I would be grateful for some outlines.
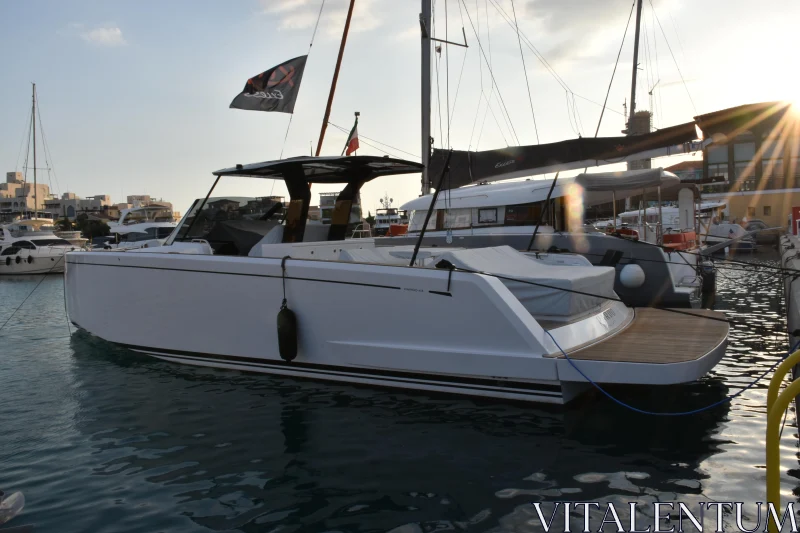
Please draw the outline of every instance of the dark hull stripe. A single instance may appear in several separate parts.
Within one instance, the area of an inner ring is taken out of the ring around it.
[[[309,379],[342,382],[347,383],[342,377],[379,381],[388,386],[419,390],[415,385],[465,391],[511,394],[535,397],[560,398],[562,394],[545,391],[534,391],[509,387],[490,387],[475,385],[462,385],[447,381],[399,378],[387,378],[355,372],[333,372],[309,370],[296,368],[292,365],[278,367],[249,363],[239,363],[230,361],[162,354],[155,352],[141,352],[152,356],[178,362],[185,362],[189,364],[223,364],[239,366],[244,370],[254,371],[252,367],[259,367],[264,368],[260,372],[275,374],[281,374],[274,369],[279,368],[283,371],[295,373],[292,377],[300,377]],[[362,384],[357,381],[352,384]]]
[[[227,272],[217,272],[205,270],[193,269],[185,269],[162,267],[156,267],[132,265],[121,265],[86,263],[81,263],[70,261],[66,261],[69,264],[85,266],[142,269],[197,273],[222,275],[281,279],[283,276],[275,275]],[[396,290],[400,290],[402,287],[375,284],[330,280],[311,278],[294,277],[287,275],[284,279],[291,280],[298,280],[316,282],[359,286],[380,288]]]
[[[404,380],[409,382],[466,389],[475,389],[521,393],[560,397],[562,388],[558,385],[552,385],[497,379],[474,378],[433,374],[424,375],[417,373],[357,367],[351,367],[293,362],[273,361],[257,358],[229,356],[121,344],[127,348],[139,352],[205,362],[243,364],[255,366],[266,369],[300,372],[309,374],[326,375],[341,374],[372,379],[388,381]]]

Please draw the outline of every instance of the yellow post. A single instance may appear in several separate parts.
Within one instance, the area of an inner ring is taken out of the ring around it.
[[[784,413],[792,399],[800,394],[800,379],[792,382],[774,401],[768,412],[768,416],[766,432],[766,470],[767,502],[773,504],[777,513],[780,514],[780,452],[779,447],[781,422]],[[768,512],[767,517],[769,533],[777,533],[777,526],[774,521],[770,522]],[[775,375],[779,375],[777,369]],[[792,357],[799,353],[795,352]],[[770,393],[773,387],[770,386]]]
[[[774,402],[778,395],[781,383],[784,377],[795,365],[800,364],[800,349],[790,355],[776,368],[770,381],[767,399],[767,412],[769,413]]]

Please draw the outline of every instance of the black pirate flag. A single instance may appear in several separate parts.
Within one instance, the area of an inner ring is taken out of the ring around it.
[[[243,91],[233,99],[229,107],[247,110],[292,113],[299,89],[307,57],[307,54],[290,60],[264,72],[248,80]]]

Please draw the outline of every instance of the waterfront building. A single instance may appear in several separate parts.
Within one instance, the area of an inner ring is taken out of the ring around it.
[[[34,189],[34,184],[26,182],[22,172],[6,172],[6,183],[0,183],[0,219],[8,220],[22,213],[30,213],[45,210],[45,200],[51,197],[49,185],[39,183]]]
[[[763,220],[770,227],[785,227],[793,206],[800,206],[800,112],[792,105],[781,101],[741,106],[710,114],[701,126],[706,137],[712,138],[714,142],[704,149],[701,160],[683,162],[666,169],[675,172],[683,181],[696,183],[701,188],[703,201],[725,201],[727,218],[736,222],[755,219]]]
[[[320,219],[323,224],[330,224],[333,211],[335,207],[336,200],[340,193],[338,192],[320,192],[320,199],[319,207],[320,213]],[[349,224],[360,224],[362,217],[360,198],[360,193],[353,203],[351,209]]]

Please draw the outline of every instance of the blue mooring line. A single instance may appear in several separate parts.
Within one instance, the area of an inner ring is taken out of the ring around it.
[[[587,376],[575,363],[560,346],[553,336],[549,331],[545,330],[566,359],[577,372],[603,394],[610,399],[621,406],[638,413],[647,415],[662,416],[682,416],[691,415],[706,411],[718,406],[729,402],[747,390],[751,388],[773,370],[790,355],[800,347],[800,340],[795,344],[786,355],[776,362],[768,369],[752,382],[737,392],[719,401],[704,407],[689,411],[679,412],[656,412],[644,410],[630,405],[616,398]]]

